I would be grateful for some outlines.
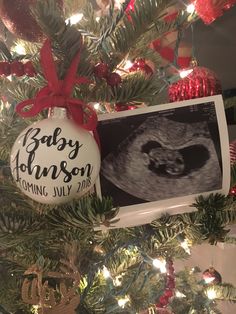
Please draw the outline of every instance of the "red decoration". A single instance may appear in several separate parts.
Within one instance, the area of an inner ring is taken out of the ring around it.
[[[48,85],[43,88],[37,93],[35,98],[23,101],[16,106],[17,113],[24,117],[32,117],[36,115],[44,109],[51,108],[55,106],[60,107],[67,108],[73,120],[79,125],[85,129],[90,131],[94,131],[95,138],[97,135],[95,132],[97,121],[96,111],[91,107],[79,99],[72,98],[72,91],[75,84],[85,84],[90,82],[86,77],[75,77],[80,59],[80,54],[78,53],[73,60],[72,63],[64,80],[60,80],[57,76],[56,65],[53,59],[52,51],[50,42],[48,39],[43,46],[40,53],[42,69],[43,69],[46,80],[48,81]],[[29,106],[31,107],[28,111],[24,110]],[[98,138],[96,138],[97,142]]]
[[[0,76],[6,76],[6,77],[12,74],[18,77],[20,77],[24,75],[29,75],[27,76],[32,77],[36,75],[36,72],[31,61],[27,61],[25,64],[20,61],[16,60],[12,61],[14,62],[4,62],[6,61],[0,62]]]
[[[36,71],[31,61],[27,61],[24,65],[24,70],[25,74],[29,76],[30,77],[32,77],[36,75]]]
[[[163,37],[157,39],[151,43],[151,47],[157,52],[158,52],[163,59],[166,60],[166,63],[173,63],[175,59],[175,48],[178,35],[178,34],[177,30],[173,32],[168,32],[162,36]],[[181,43],[179,47],[177,60],[177,64],[180,68],[184,68],[189,67],[189,65],[191,61],[192,55],[191,57],[191,52],[192,48],[188,45],[185,43]]]
[[[94,68],[94,73],[97,78],[106,78],[108,76],[109,72],[109,68],[107,64],[105,63],[98,63]]]
[[[0,17],[7,29],[17,37],[25,40],[35,42],[39,42],[43,40],[44,36],[40,28],[32,14],[30,7],[35,5],[37,0],[0,0]],[[62,6],[63,0],[57,0],[59,5]]]
[[[231,166],[235,164],[236,162],[236,141],[235,141],[231,143],[230,144],[230,160]]]
[[[2,61],[4,62],[0,62],[0,75],[3,76],[9,76],[11,74],[11,70],[9,62]]]
[[[109,74],[107,78],[106,78],[108,85],[112,86],[112,87],[116,86],[120,84],[122,80],[121,81],[121,77],[118,73],[112,72],[114,73]]]
[[[12,74],[18,77],[23,76],[25,74],[24,70],[24,66],[22,62],[18,61],[14,61],[10,64],[11,68],[11,74]]]
[[[167,270],[166,284],[164,292],[162,295],[158,300],[156,304],[156,308],[157,310],[165,308],[169,303],[170,298],[174,295],[175,283],[174,270],[173,261],[169,260],[171,261],[168,261],[166,266]],[[161,311],[160,313],[162,313]]]
[[[129,110],[133,110],[137,108],[136,106],[124,104],[125,103],[119,103],[114,106],[115,111],[119,112],[122,111]]]
[[[130,1],[127,7],[125,13],[126,11],[127,16],[129,19],[130,21],[131,19],[131,17],[129,12],[132,11],[134,11],[135,1],[137,0],[130,0]]]
[[[236,4],[236,0],[197,0],[193,2],[195,6],[195,9],[197,13],[204,22],[206,24],[210,24],[214,21],[219,17],[223,15],[224,11],[230,8],[235,4]]]
[[[208,284],[220,284],[222,282],[222,278],[219,272],[218,272],[213,268],[215,267],[210,267],[210,268],[203,272],[203,278],[207,285]]]
[[[142,71],[147,75],[152,75],[153,73],[153,71],[151,67],[146,63],[145,59],[136,59],[134,63],[129,70],[129,72]]]
[[[169,98],[170,102],[172,102],[191,99],[205,97],[220,94],[222,93],[221,83],[214,72],[206,68],[202,67],[195,66],[193,70],[188,76],[169,86]]]

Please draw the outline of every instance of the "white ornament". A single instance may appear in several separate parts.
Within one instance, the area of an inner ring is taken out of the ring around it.
[[[90,132],[76,125],[73,121],[68,118],[66,109],[58,108],[54,108],[48,118],[33,124],[24,130],[17,139],[13,147],[11,154],[11,168],[13,176],[19,188],[29,197],[37,202],[49,204],[58,204],[67,202],[75,198],[79,198],[89,191],[93,186],[98,176],[100,168],[100,152],[97,144]]]

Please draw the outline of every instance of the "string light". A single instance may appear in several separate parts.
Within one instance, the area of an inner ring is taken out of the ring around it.
[[[207,277],[205,278],[204,279],[205,283],[208,284],[212,283],[215,279],[215,277]]]
[[[179,291],[175,291],[177,292],[175,294],[177,298],[184,298],[187,296]]]
[[[161,272],[161,273],[165,273],[167,272],[166,267],[166,262],[165,260],[155,259],[153,261],[153,265],[155,268],[159,268]]]
[[[192,4],[189,4],[186,9],[186,10],[189,14],[193,14],[195,11],[195,6],[192,2]]]
[[[98,110],[100,105],[99,103],[95,103],[93,106],[95,110]]]
[[[185,250],[186,254],[187,252],[190,256],[191,252],[189,246],[188,240],[186,238],[182,243],[181,241],[181,247]]]
[[[66,24],[74,25],[81,21],[83,17],[83,13],[79,13],[77,14],[76,14],[67,19],[66,19],[65,23],[66,21]]]
[[[191,73],[192,73],[193,69],[186,69],[188,70],[183,70],[179,71],[179,74],[182,79],[186,77]]]
[[[118,300],[118,305],[122,308],[124,308],[126,304],[130,301],[130,298],[127,296],[125,296],[125,297]]]
[[[105,279],[107,279],[111,277],[110,271],[105,267],[107,266],[103,266],[103,268],[102,273]]]
[[[128,70],[129,69],[133,66],[133,62],[130,60],[126,60],[124,66],[124,70]]]
[[[95,20],[98,22],[100,21],[100,17],[98,15],[98,18],[97,16]]]
[[[216,299],[217,295],[217,294],[214,288],[209,288],[208,290],[207,288],[206,294],[209,299],[212,300]]]
[[[23,45],[19,43],[13,47],[12,50],[13,51],[20,55],[25,55],[26,53],[26,51]]]
[[[113,282],[114,286],[118,287],[122,285],[122,275],[119,275],[114,278],[116,279],[113,279]]]

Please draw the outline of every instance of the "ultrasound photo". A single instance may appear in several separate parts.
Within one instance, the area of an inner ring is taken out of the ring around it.
[[[114,114],[114,118],[103,119],[99,122],[98,131],[100,137],[102,150],[102,163],[100,181],[101,195],[106,196],[112,196],[115,206],[128,206],[151,202],[155,202],[223,189],[223,159],[221,146],[220,133],[215,103],[209,98],[208,102],[200,103],[184,102],[178,107],[173,108],[173,104],[168,110],[168,105],[134,110],[130,113]]]

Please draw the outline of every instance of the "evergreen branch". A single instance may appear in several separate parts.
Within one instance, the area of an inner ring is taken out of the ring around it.
[[[67,226],[81,229],[88,228],[92,231],[93,227],[103,225],[108,225],[113,222],[115,222],[114,218],[117,214],[118,210],[113,208],[111,199],[107,199],[103,198],[102,200],[96,197],[85,197],[77,202],[70,205],[62,206],[56,208],[48,213],[47,217],[50,223],[58,228],[64,228]]]
[[[92,69],[89,61],[90,57],[86,47],[82,43],[82,36],[80,32],[73,26],[65,23],[65,17],[63,17],[61,11],[56,4],[55,0],[42,0],[38,1],[33,11],[34,15],[35,15],[40,26],[48,37],[53,41],[55,53],[59,59],[63,61],[60,66],[60,77],[63,78],[73,59],[78,52],[82,53],[81,54],[81,61],[78,70],[80,74],[84,76],[91,75]]]
[[[236,106],[236,96],[226,99],[224,99],[224,105],[225,109],[228,109],[232,107]]]
[[[223,283],[225,284],[211,286],[211,287],[206,288],[206,294],[208,290],[213,289],[216,293],[216,299],[221,300],[229,301],[234,302],[236,302],[236,288],[229,284]]]
[[[236,238],[234,237],[227,237],[224,239],[224,243],[228,244],[232,244],[236,245]]]
[[[103,43],[103,48],[113,53],[113,66],[115,66],[120,63],[120,62],[129,51],[131,47],[135,46],[135,45],[146,32],[153,26],[155,22],[159,17],[161,12],[170,5],[173,1],[153,0],[137,0],[135,3],[135,7],[134,12],[130,12],[130,14],[132,21],[125,15],[122,21],[122,24],[117,26],[111,34]]]
[[[236,184],[236,162],[235,164],[231,166],[231,187],[234,187]]]

